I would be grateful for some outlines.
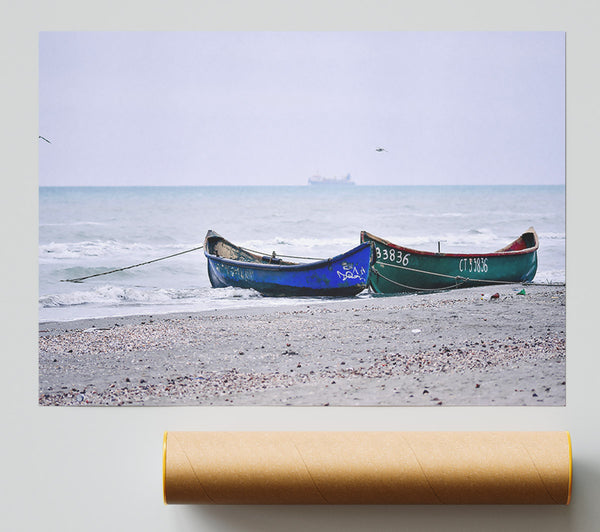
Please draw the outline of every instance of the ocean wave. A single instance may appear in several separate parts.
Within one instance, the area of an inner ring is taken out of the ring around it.
[[[216,290],[211,288],[170,289],[156,288],[124,287],[106,285],[89,290],[66,293],[46,295],[39,298],[39,308],[51,308],[87,305],[118,306],[124,305],[167,304],[178,304],[186,300],[203,299],[209,298],[213,300],[226,299],[254,299],[262,296],[257,291],[230,287]]]
[[[503,245],[509,242],[491,231],[483,229],[483,230],[472,229],[467,231],[459,233],[442,233],[430,235],[416,235],[412,236],[400,235],[382,236],[393,243],[399,245],[415,249],[420,249],[425,248],[424,251],[436,249],[439,242],[443,251],[451,252],[453,248],[461,248],[462,251],[474,248],[484,251],[490,250],[501,244]]]
[[[162,245],[159,247],[148,244],[135,242],[131,243],[114,240],[93,240],[91,241],[70,242],[64,243],[56,242],[52,242],[45,244],[40,244],[38,250],[40,260],[49,259],[76,259],[84,257],[117,256],[123,255],[154,258],[159,256],[184,250],[187,249],[180,245]]]
[[[555,269],[557,270],[538,270],[533,281],[535,283],[563,283],[566,281],[566,277],[565,270]]]
[[[73,222],[66,222],[44,223],[40,223],[39,226],[40,228],[47,227],[61,227],[84,226],[105,226],[109,224],[103,222],[85,221],[75,221]]]
[[[456,218],[472,216],[472,213],[450,212],[444,212],[440,213],[434,212],[436,213],[411,213],[411,217],[420,218]]]
[[[246,240],[241,243],[243,247],[260,251],[266,254],[270,254],[273,250],[278,251],[277,247],[286,247],[285,251],[296,254],[307,253],[312,253],[317,250],[323,252],[328,256],[337,253],[342,253],[358,245],[359,245],[359,236],[357,233],[355,236],[334,238],[329,237],[325,238],[311,238],[307,237],[289,238],[284,238],[276,236],[268,239],[258,239]]]
[[[538,233],[538,235],[539,239],[550,240],[565,240],[566,236],[565,233],[551,232],[540,232],[542,233]]]

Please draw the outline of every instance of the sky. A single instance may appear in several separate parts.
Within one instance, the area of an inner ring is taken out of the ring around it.
[[[178,185],[305,185],[311,176],[340,177],[350,173],[357,185],[412,185],[565,184],[565,32],[42,32],[39,36],[39,133],[51,143],[39,139],[39,186]]]

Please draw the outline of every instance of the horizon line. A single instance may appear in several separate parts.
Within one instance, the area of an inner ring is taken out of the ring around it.
[[[509,187],[514,186],[566,186],[566,183],[559,184],[553,183],[541,183],[529,184],[517,183],[495,184],[388,184],[360,184],[356,183],[352,185],[322,185],[316,186],[308,184],[220,184],[199,185],[191,184],[149,185],[117,185],[113,184],[107,185],[70,185],[62,184],[38,185],[38,188],[199,188],[218,187],[222,188],[231,187],[287,187],[323,189],[343,190],[355,187],[501,187],[505,186]]]

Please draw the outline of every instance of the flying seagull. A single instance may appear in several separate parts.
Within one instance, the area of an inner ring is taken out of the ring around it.
[[[380,147],[376,148],[377,153],[378,152],[383,152],[388,150],[383,149],[385,148]]]
[[[45,141],[49,143],[51,143],[49,140],[42,136],[39,136],[39,139],[43,139]]]

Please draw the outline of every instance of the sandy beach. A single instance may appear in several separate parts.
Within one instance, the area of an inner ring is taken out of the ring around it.
[[[565,405],[566,390],[565,353],[565,286],[527,285],[523,296],[521,285],[506,285],[423,295],[393,296],[314,301],[295,306],[163,315],[122,317],[39,324],[39,404],[44,405],[388,405]]]

